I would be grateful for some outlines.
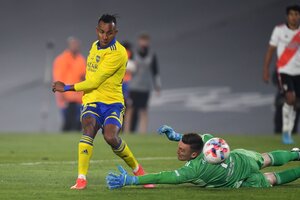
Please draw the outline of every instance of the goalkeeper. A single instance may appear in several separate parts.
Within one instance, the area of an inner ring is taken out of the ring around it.
[[[174,131],[171,127],[165,125],[158,129],[158,134],[164,134],[172,141],[178,141],[178,148],[177,152],[178,160],[183,161],[187,161],[183,167],[172,171],[163,171],[159,173],[148,174],[141,176],[130,176],[121,166],[117,166],[121,174],[109,173],[106,179],[109,189],[114,189],[129,185],[158,184],[174,184],[191,183],[203,187],[211,187],[215,188],[222,187],[232,188],[247,187],[259,187],[264,188],[276,185],[280,185],[294,181],[300,177],[300,167],[298,167],[280,172],[263,173],[259,171],[265,167],[274,166],[281,166],[291,161],[300,160],[300,154],[299,149],[292,151],[279,150],[261,154],[256,152],[243,149],[238,149],[231,151],[230,155],[223,163],[217,164],[210,164],[205,161],[202,152],[203,144],[213,136],[209,134],[200,135],[195,133],[181,134]]]

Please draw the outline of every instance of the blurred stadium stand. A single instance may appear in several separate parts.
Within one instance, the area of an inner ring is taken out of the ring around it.
[[[155,131],[158,126],[166,123],[172,125],[179,131],[203,131],[229,133],[272,133],[273,129],[272,115],[272,106],[275,87],[262,84],[262,71],[263,59],[271,32],[275,25],[284,21],[286,5],[297,1],[269,0],[261,0],[246,1],[232,0],[224,1],[212,0],[208,1],[196,0],[185,1],[181,0],[165,1],[156,0],[146,1],[133,0],[129,3],[121,0],[102,1],[96,0],[85,1],[75,0],[55,0],[47,1],[29,0],[25,1],[9,0],[0,0],[1,43],[0,50],[0,131],[20,131],[25,132],[40,131],[42,122],[41,113],[42,104],[46,93],[51,92],[50,88],[46,91],[43,82],[47,50],[46,45],[47,41],[51,40],[55,43],[54,52],[55,56],[65,48],[65,39],[70,35],[76,36],[82,40],[82,52],[87,55],[91,44],[95,39],[95,28],[98,16],[106,12],[117,13],[120,17],[118,21],[119,32],[118,40],[128,40],[134,42],[137,35],[140,31],[146,31],[151,35],[153,45],[159,58],[164,91],[162,97],[151,101],[149,131]],[[45,131],[58,131],[61,125],[59,112],[55,105],[54,96],[49,95],[50,99],[49,116],[44,127]],[[174,101],[164,104],[164,93],[171,99],[175,93]],[[208,95],[213,95],[211,99],[202,100]]]

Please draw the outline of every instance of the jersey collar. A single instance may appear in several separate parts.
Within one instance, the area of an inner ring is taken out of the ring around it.
[[[108,45],[104,46],[105,47],[100,46],[100,42],[98,40],[97,44],[97,48],[98,50],[103,49],[105,49],[115,44],[116,42],[116,38],[114,38]]]

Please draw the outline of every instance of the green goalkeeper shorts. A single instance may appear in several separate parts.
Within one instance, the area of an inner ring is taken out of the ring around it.
[[[242,154],[248,157],[252,168],[259,170],[260,170],[264,163],[264,160],[261,154],[257,152],[249,150],[241,149],[236,149],[232,151],[239,153],[240,154]]]
[[[272,187],[272,185],[271,185],[263,174],[264,173],[258,172],[256,173],[254,173],[249,176],[249,178],[245,179],[242,184],[241,187],[250,187],[263,188]]]
[[[262,188],[271,187],[271,185],[264,175],[264,174],[259,171],[263,165],[264,164],[264,160],[261,154],[257,152],[243,149],[237,149],[233,151],[246,156],[249,158],[250,166],[253,170],[253,173],[249,175],[249,177],[244,180],[241,186],[242,187],[257,187]]]

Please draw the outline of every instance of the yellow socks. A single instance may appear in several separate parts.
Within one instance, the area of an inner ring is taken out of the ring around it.
[[[119,146],[115,149],[113,149],[113,152],[118,156],[123,159],[130,168],[134,170],[137,169],[138,169],[138,163],[136,159],[131,151],[127,145],[122,139],[121,142]]]
[[[92,156],[93,152],[93,138],[90,137],[86,135],[83,135],[79,143],[78,150],[78,178],[81,178],[86,179],[86,176],[88,171],[90,160]],[[113,152],[118,156],[124,160],[129,167],[133,170],[137,170],[139,165],[133,154],[127,145],[122,139],[121,142],[119,146],[115,149],[113,149]]]
[[[78,177],[80,178],[84,178],[85,180],[88,170],[90,161],[93,151],[93,138],[90,137],[86,135],[83,135],[79,143],[78,150]]]

